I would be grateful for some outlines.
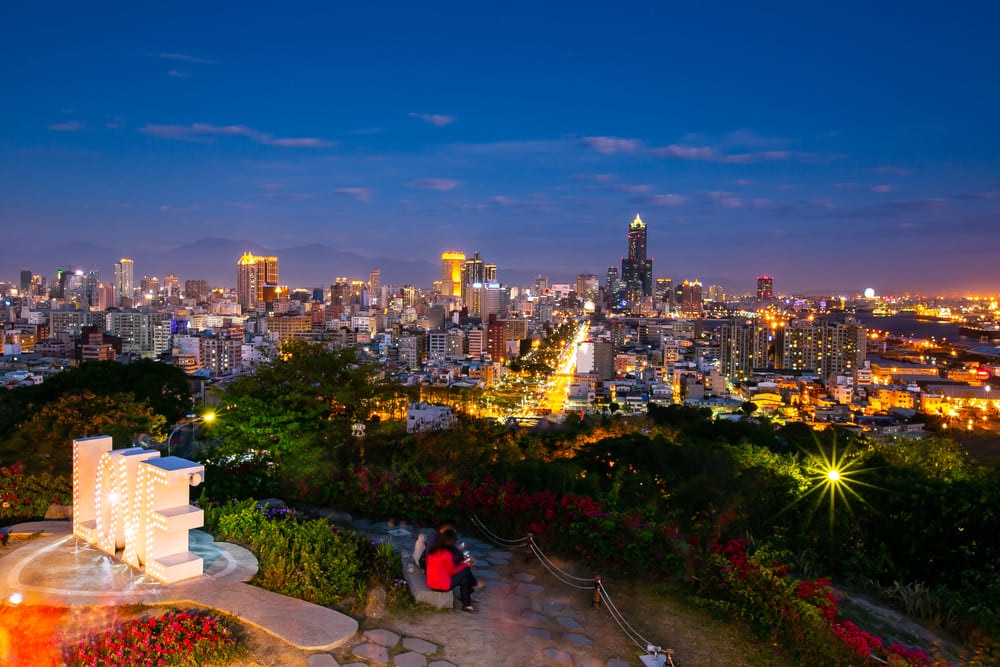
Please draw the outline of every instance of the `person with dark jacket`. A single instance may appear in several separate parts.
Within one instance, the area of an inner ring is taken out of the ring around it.
[[[449,591],[457,587],[464,612],[476,612],[472,604],[472,590],[479,584],[471,570],[471,566],[474,561],[470,558],[456,563],[453,555],[455,547],[456,534],[454,530],[448,529],[439,534],[433,545],[429,548],[426,557],[426,581],[429,589],[440,591]]]

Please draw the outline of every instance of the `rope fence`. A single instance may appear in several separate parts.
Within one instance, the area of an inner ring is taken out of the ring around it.
[[[593,605],[595,609],[603,606],[628,639],[642,651],[665,659],[664,666],[676,667],[673,661],[673,649],[665,650],[651,642],[634,628],[616,606],[604,585],[600,576],[580,577],[572,574],[561,568],[547,556],[535,540],[532,533],[528,533],[524,538],[508,539],[500,537],[486,526],[479,517],[474,515],[472,519],[475,526],[495,545],[508,548],[516,548],[527,547],[549,573],[562,584],[576,589],[593,591]]]
[[[547,556],[535,540],[533,534],[529,532],[525,537],[513,540],[502,538],[488,528],[475,514],[472,519],[475,526],[494,544],[506,548],[520,548],[527,547],[548,572],[562,584],[576,589],[593,591],[593,605],[595,609],[601,607],[601,602],[626,637],[641,650],[656,656],[664,656],[666,663],[660,663],[668,667],[677,667],[673,661],[673,649],[666,649],[654,644],[644,637],[631,625],[615,604],[610,594],[605,587],[599,574],[588,578],[573,575],[559,567]],[[876,664],[889,665],[888,660],[872,654],[867,658]]]

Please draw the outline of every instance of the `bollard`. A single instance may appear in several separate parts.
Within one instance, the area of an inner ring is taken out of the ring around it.
[[[599,575],[594,575],[594,587],[592,603],[592,607],[595,609],[599,609],[601,604],[601,592],[600,594],[601,576]]]
[[[533,551],[532,546],[534,543],[533,536],[533,532],[527,532],[527,541],[525,555],[525,563],[530,562]]]

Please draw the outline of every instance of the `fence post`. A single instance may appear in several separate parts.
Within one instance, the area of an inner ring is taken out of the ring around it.
[[[594,588],[592,602],[592,607],[595,609],[599,609],[601,604],[601,595],[600,591],[601,583],[601,575],[594,575]]]
[[[525,563],[530,562],[533,551],[533,544],[534,546],[533,533],[528,531],[527,536],[527,541],[525,555]]]

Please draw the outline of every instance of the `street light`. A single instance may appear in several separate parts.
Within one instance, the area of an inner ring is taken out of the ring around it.
[[[185,415],[185,420],[175,425],[169,433],[167,441],[167,456],[171,456],[172,442],[173,436],[182,428],[186,426],[192,426],[197,423],[202,422],[212,422],[216,416],[214,412],[210,412],[203,415],[189,414]]]

